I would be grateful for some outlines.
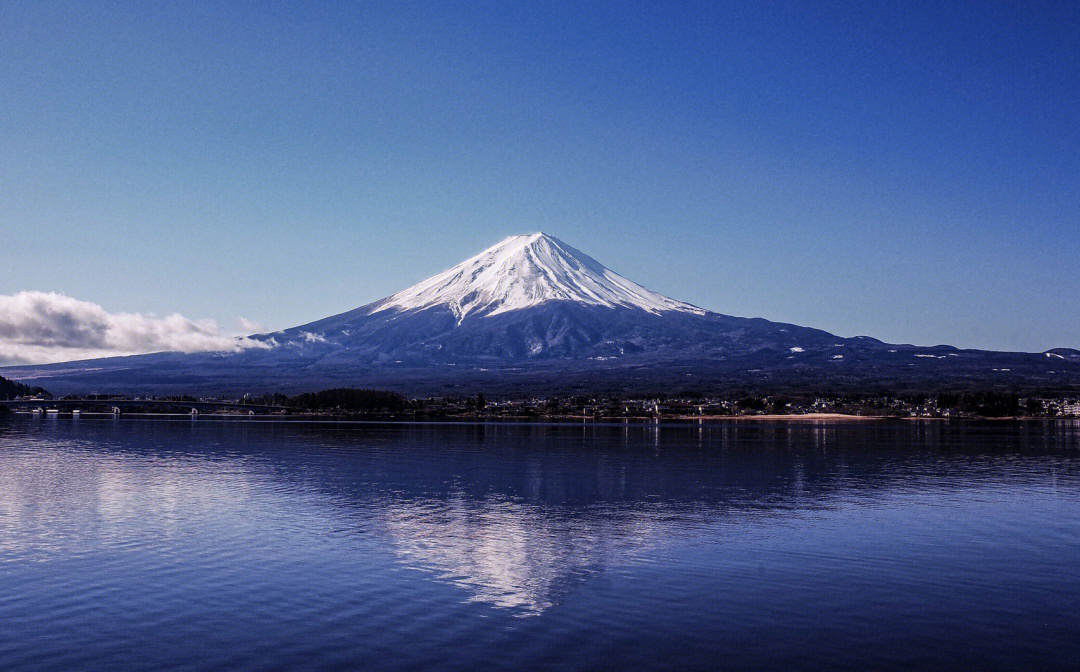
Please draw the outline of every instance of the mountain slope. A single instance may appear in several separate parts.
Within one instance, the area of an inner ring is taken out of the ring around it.
[[[444,272],[377,302],[287,330],[252,336],[270,347],[229,354],[160,354],[7,369],[4,375],[45,385],[55,392],[116,390],[148,392],[181,391],[207,393],[273,390],[292,391],[339,385],[376,385],[418,395],[483,389],[504,394],[541,394],[560,391],[629,391],[699,389],[736,386],[838,388],[874,386],[931,388],[999,385],[1017,388],[1063,389],[1080,383],[1080,352],[1062,349],[1041,353],[1007,353],[891,345],[867,337],[843,338],[816,329],[710,312],[654,292],[620,276],[553,236],[535,234],[511,237]]]
[[[371,313],[389,310],[408,311],[446,305],[460,321],[469,315],[492,315],[529,308],[551,301],[566,301],[590,306],[638,308],[654,314],[673,311],[703,314],[703,310],[653,292],[620,276],[585,254],[546,234],[536,233],[510,237],[452,268],[374,304]]]

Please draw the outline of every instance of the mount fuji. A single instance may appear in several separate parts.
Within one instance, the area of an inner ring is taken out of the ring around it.
[[[1013,353],[887,344],[869,337],[843,338],[818,329],[712,312],[649,290],[617,274],[594,259],[550,235],[539,233],[510,237],[442,273],[371,304],[287,330],[250,336],[255,346],[236,353],[160,353],[49,365],[0,368],[0,375],[40,385],[55,393],[99,391],[217,393],[302,390],[332,386],[384,387],[412,394],[472,393],[479,390],[519,396],[557,392],[597,392],[706,391],[722,387],[832,389],[876,387],[932,389],[999,385],[1019,389],[1061,389],[1080,383],[1080,352],[1064,348],[1041,353]]]

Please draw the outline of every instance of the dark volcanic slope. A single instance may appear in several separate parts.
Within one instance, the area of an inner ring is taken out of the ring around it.
[[[306,390],[332,386],[384,387],[418,395],[477,391],[514,396],[574,392],[714,391],[720,388],[743,387],[765,390],[797,387],[816,390],[882,387],[896,390],[993,387],[1053,391],[1080,388],[1080,353],[1072,349],[1041,353],[1008,353],[892,345],[867,337],[843,338],[815,329],[709,312],[642,288],[549,235],[514,236],[447,271],[378,302],[299,327],[253,337],[263,346],[236,353],[190,354],[167,353],[0,370],[4,376],[44,386],[54,392],[223,393]]]
[[[723,387],[841,389],[870,387],[935,389],[1003,386],[1020,389],[1058,390],[1080,385],[1080,353],[1069,349],[1037,354],[961,350],[946,346],[928,348],[886,344],[871,338],[841,338],[823,331],[774,322],[713,314],[653,315],[642,311],[553,302],[537,308],[463,320],[459,325],[451,312],[438,308],[408,313],[381,313],[327,321],[261,337],[275,347],[232,354],[156,354],[4,370],[5,376],[44,386],[54,392],[126,391],[211,393],[278,390],[293,391],[333,386],[377,386],[419,395],[482,391],[518,395],[574,392],[707,390]]]

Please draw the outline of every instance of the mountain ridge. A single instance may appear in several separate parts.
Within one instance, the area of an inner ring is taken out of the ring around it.
[[[607,307],[635,307],[653,313],[673,311],[703,314],[709,311],[649,290],[619,275],[591,257],[548,234],[538,233],[511,236],[454,266],[396,293],[352,310],[291,329],[305,329],[345,315],[369,315],[388,310],[413,311],[445,305],[461,321],[468,315],[490,316],[536,306],[549,301],[565,301]]]
[[[787,386],[846,388],[856,386],[944,387],[1001,386],[1047,388],[1080,387],[1080,352],[1062,348],[1040,353],[1010,353],[890,344],[865,336],[846,338],[810,327],[721,314],[667,297],[622,277],[588,255],[545,233],[512,236],[442,272],[378,301],[296,327],[250,337],[261,346],[235,353],[165,353],[3,369],[6,376],[48,385],[51,390],[85,392],[112,389],[155,392],[303,391],[323,386],[379,386],[412,394],[443,393],[481,388],[511,394],[565,390],[596,392],[664,387]]]

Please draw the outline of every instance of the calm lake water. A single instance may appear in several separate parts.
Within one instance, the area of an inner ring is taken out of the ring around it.
[[[658,426],[544,425],[424,425],[12,417],[0,421],[0,670],[161,669],[867,669],[1080,669],[1080,424],[1065,422],[742,423]]]

